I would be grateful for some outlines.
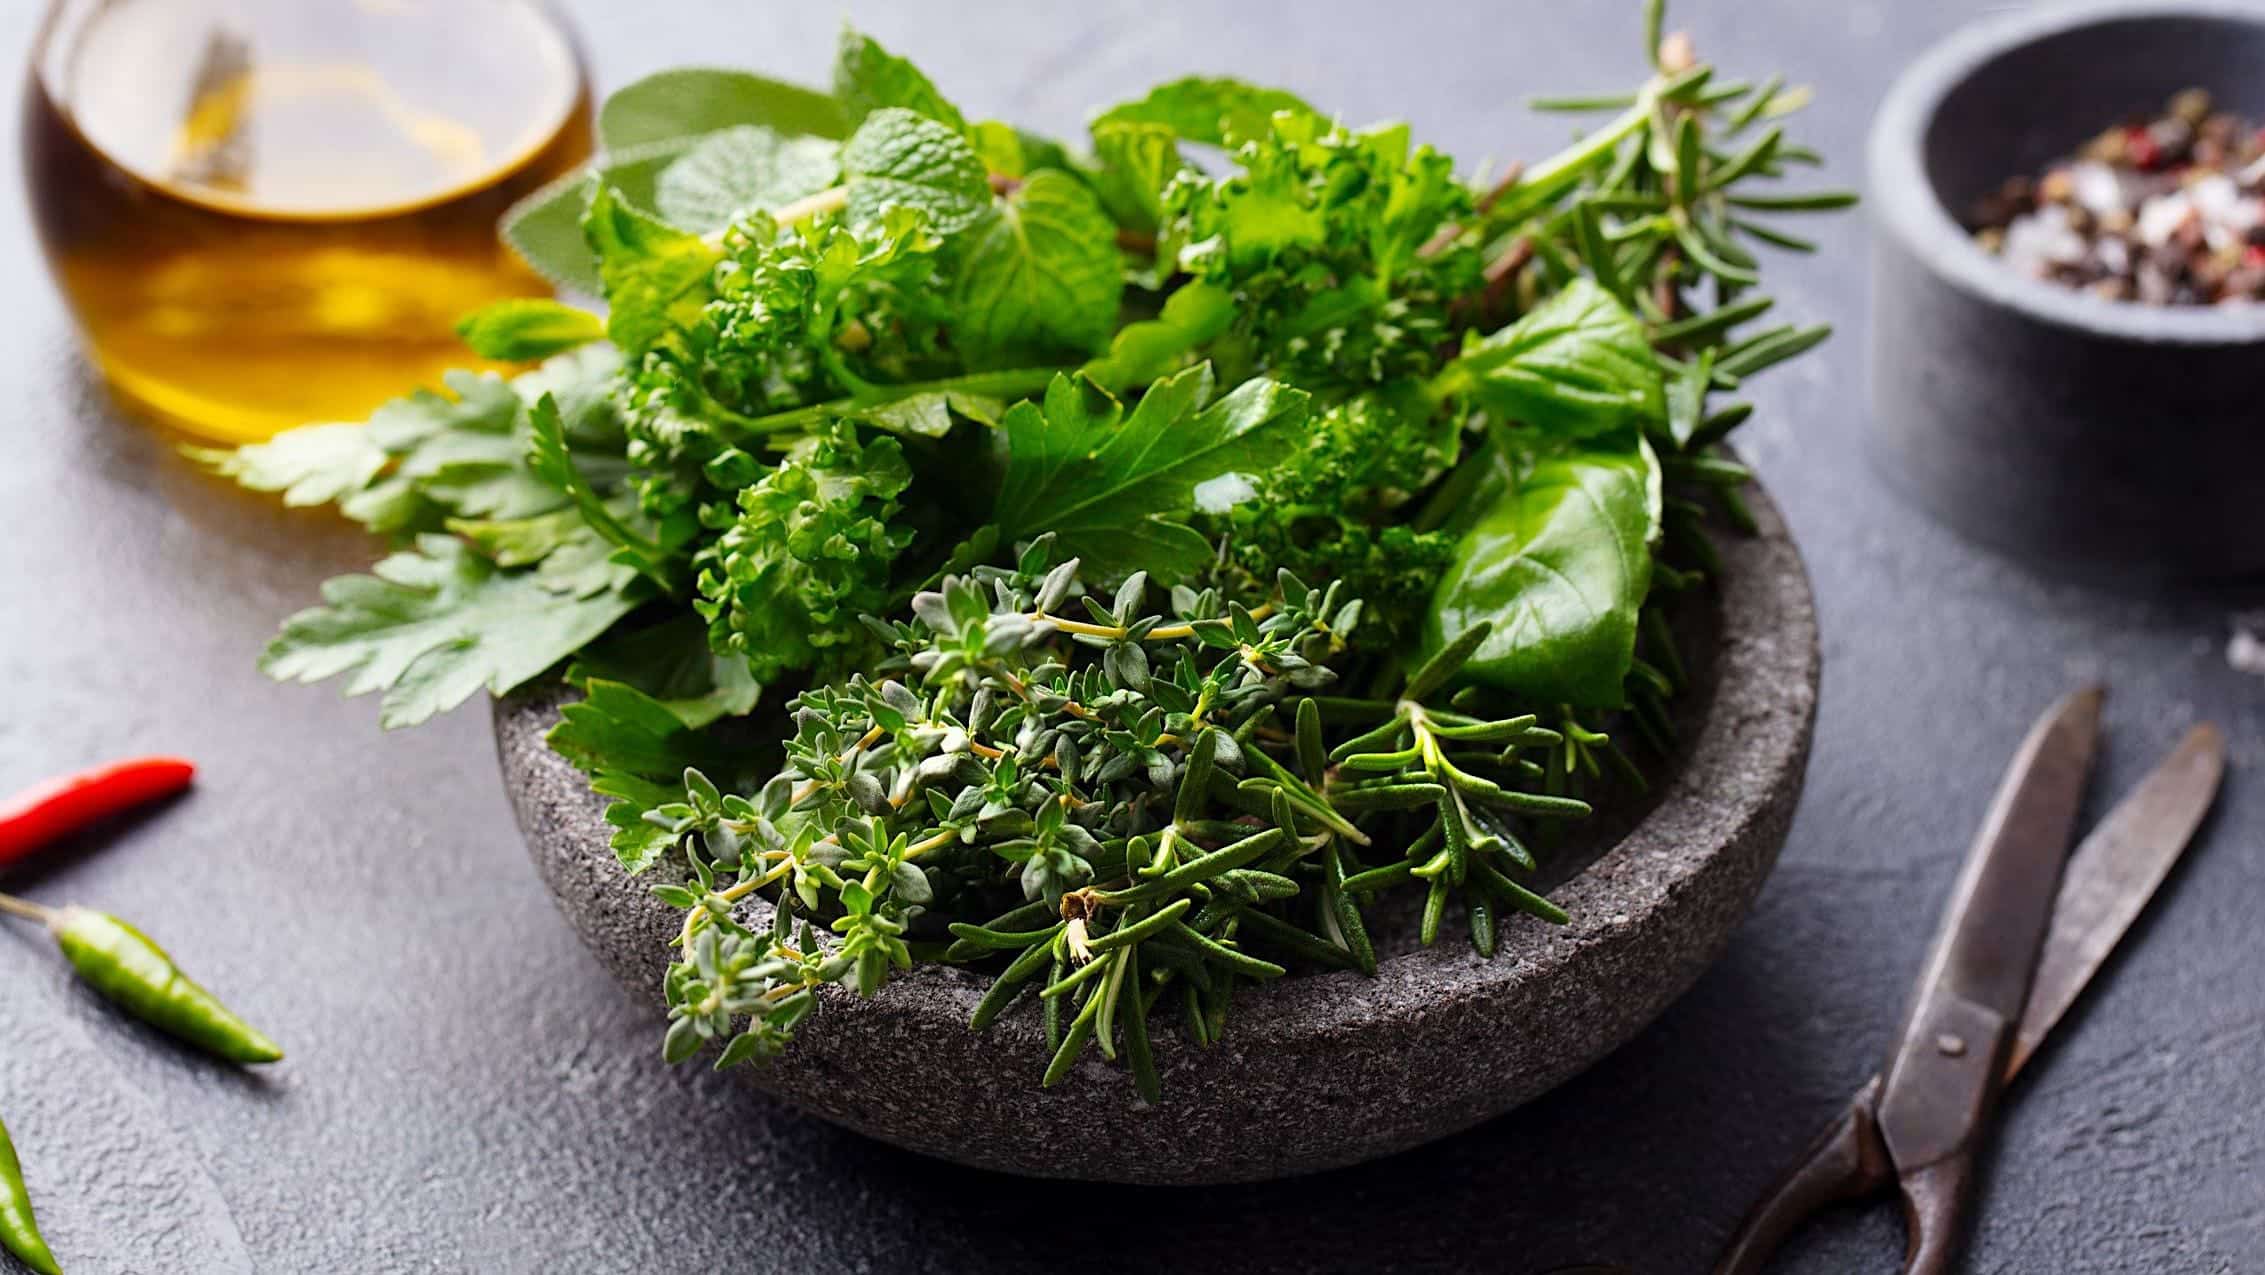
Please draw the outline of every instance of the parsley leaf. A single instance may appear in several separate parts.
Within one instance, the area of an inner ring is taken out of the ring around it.
[[[762,691],[744,657],[711,649],[706,628],[697,615],[687,610],[664,622],[632,630],[612,632],[579,654],[567,673],[568,681],[581,683],[596,679],[631,685],[665,706],[688,727],[700,728],[722,718],[743,715],[753,709]]]
[[[596,638],[636,604],[624,591],[605,591],[586,596],[554,592],[531,571],[502,569],[451,536],[424,535],[410,548],[379,561],[372,574],[337,577],[323,587],[324,605],[291,616],[261,659],[262,670],[280,680],[311,682],[346,674],[348,696],[382,690],[381,723],[388,728],[415,724],[456,705],[483,688],[500,695],[538,675]]]
[[[1065,172],[1045,171],[1033,175],[973,228],[953,301],[959,312],[953,334],[974,368],[999,367],[1091,353],[1107,342],[1115,327],[1123,276],[1113,223],[1088,187]]]
[[[185,446],[183,452],[212,470],[254,491],[280,492],[286,506],[301,507],[331,503],[366,488],[389,464],[388,454],[359,423],[345,422],[307,426],[282,432],[267,442],[228,449]]]
[[[654,780],[678,779],[687,767],[717,768],[729,758],[713,736],[700,734],[667,705],[626,683],[587,677],[581,680],[585,699],[561,707],[561,723],[546,736],[553,749],[584,770],[606,769]]]
[[[853,428],[838,422],[736,496],[736,516],[720,510],[721,532],[698,557],[698,611],[709,623],[713,647],[746,658],[758,680],[766,681],[828,661],[833,666],[862,651],[868,635],[859,617],[887,609],[890,564],[911,543],[912,530],[892,523],[912,474],[897,440],[887,436],[860,443]]]
[[[591,251],[595,252],[610,308],[607,337],[626,352],[641,353],[673,327],[695,321],[706,298],[706,284],[718,254],[698,236],[686,233],[634,208],[610,186],[600,186],[583,221]]]
[[[647,577],[666,592],[676,589],[673,555],[659,542],[631,528],[576,468],[565,433],[564,424],[555,397],[546,393],[536,403],[530,413],[531,435],[527,464],[535,476],[570,497],[582,523],[614,547],[610,559]]]
[[[1179,520],[1192,511],[1195,486],[1231,473],[1263,471],[1289,452],[1305,420],[1307,395],[1273,381],[1253,379],[1212,403],[1213,375],[1207,363],[1152,385],[1131,413],[1089,380],[1056,377],[1042,405],[1023,401],[1001,419],[1009,444],[1009,465],[994,518],[1007,541],[1052,531],[1065,554],[1079,557],[1097,578],[1121,579],[1143,569],[1166,582],[1202,571],[1212,554],[1210,542]]]

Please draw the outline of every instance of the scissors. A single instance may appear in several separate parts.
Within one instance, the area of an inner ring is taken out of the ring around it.
[[[2200,723],[2072,852],[2067,850],[2098,740],[2102,689],[2092,686],[2061,699],[2037,721],[2011,763],[1958,878],[1905,1020],[1883,1070],[1860,1089],[1848,1108],[1773,1191],[1757,1204],[1719,1260],[1715,1275],[1755,1275],[1795,1227],[1826,1205],[1898,1187],[1904,1205],[1907,1240],[1905,1275],[1945,1275],[1954,1268],[1976,1165],[2000,1093],[2065,1014],[2173,866],[2213,801],[2224,766],[2224,741],[2214,725]]]

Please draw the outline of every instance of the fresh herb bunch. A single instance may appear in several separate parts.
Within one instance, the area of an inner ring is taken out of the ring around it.
[[[277,677],[348,676],[348,692],[382,691],[385,724],[418,722],[485,687],[500,695],[559,665],[582,691],[550,738],[609,798],[616,853],[687,917],[666,979],[671,1060],[717,1041],[725,1063],[776,1055],[829,983],[869,993],[914,961],[975,962],[994,972],[976,1026],[1035,989],[1061,1077],[1089,1044],[1126,1060],[1142,1093],[1158,1096],[1147,1025],[1160,1000],[1181,1008],[1197,1044],[1218,1039],[1235,987],[1304,965],[1376,968],[1366,911],[1393,889],[1421,892],[1424,943],[1458,910],[1485,954],[1514,914],[1564,919],[1527,886],[1534,821],[1574,816],[1642,773],[1611,731],[1673,747],[1669,700],[1683,681],[1671,597],[1714,571],[1708,516],[1744,524],[1743,469],[1717,447],[1751,410],[1717,395],[1823,339],[1823,328],[1753,327],[1768,307],[1749,242],[1808,248],[1762,218],[1850,202],[1762,185],[1813,159],[1778,129],[1799,93],[1717,79],[1651,5],[1645,31],[1654,69],[1631,95],[1548,104],[1611,113],[1604,124],[1550,160],[1473,181],[1398,124],[1351,130],[1288,92],[1194,76],[1098,113],[1077,147],[965,115],[911,64],[848,32],[827,94],[731,72],[671,71],[617,92],[601,111],[602,158],[513,214],[506,236],[560,281],[604,294],[604,319],[554,302],[511,302],[467,319],[464,336],[485,357],[549,361],[511,380],[466,376],[387,406],[366,426],[321,425],[208,459],[247,485],[337,507],[401,547],[288,622],[265,659]]]

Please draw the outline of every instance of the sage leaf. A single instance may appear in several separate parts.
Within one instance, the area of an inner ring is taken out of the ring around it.
[[[531,193],[504,213],[499,235],[538,272],[560,287],[598,296],[603,291],[595,257],[583,234],[582,221],[599,187],[608,186],[633,206],[650,210],[654,204],[658,175],[697,143],[696,135],[663,139],[613,151]]]
[[[809,88],[742,71],[694,67],[655,72],[610,94],[600,109],[597,122],[600,146],[609,156],[629,148],[705,134],[739,125],[759,125],[783,134],[840,139],[847,136],[852,124],[835,98]]]

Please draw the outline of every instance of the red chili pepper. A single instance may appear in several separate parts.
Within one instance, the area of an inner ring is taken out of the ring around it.
[[[2144,171],[2152,171],[2160,164],[2162,156],[2161,147],[2146,129],[2134,126],[2126,129],[2126,141],[2127,153],[2137,167]]]
[[[104,818],[178,792],[190,784],[195,767],[186,760],[170,757],[146,757],[121,761],[67,775],[38,786],[0,804],[0,867],[21,859],[45,844]]]

